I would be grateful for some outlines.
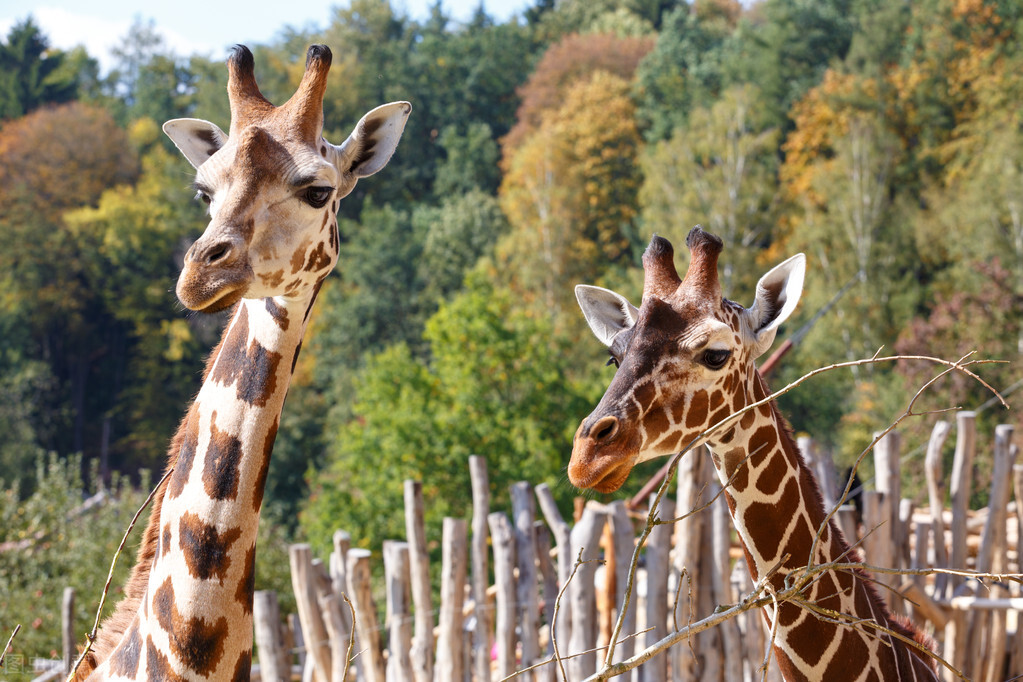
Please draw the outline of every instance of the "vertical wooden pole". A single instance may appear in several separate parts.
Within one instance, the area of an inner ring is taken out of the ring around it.
[[[527,482],[517,482],[510,487],[511,495],[518,574],[517,583],[517,619],[520,629],[522,666],[527,667],[536,663],[539,656],[538,621],[538,611],[539,599],[536,560],[536,545],[533,533],[533,526],[535,518],[535,505],[531,485]]]
[[[307,646],[307,654],[312,659],[315,672],[314,679],[318,682],[328,682],[331,677],[331,653],[328,634],[318,603],[316,588],[316,577],[313,568],[311,550],[308,544],[296,544],[290,546],[289,551],[293,588],[302,626],[302,630]]]
[[[516,652],[515,613],[514,540],[510,524],[506,515],[501,512],[489,513],[488,520],[493,547],[496,594],[496,608],[497,678],[502,679],[511,675],[515,671]]]
[[[367,682],[383,682],[385,678],[385,666],[380,646],[379,627],[376,608],[372,596],[370,559],[372,554],[369,550],[354,548],[348,551],[347,561],[348,593],[354,607],[357,638],[357,648],[361,662],[359,670]]]
[[[700,569],[706,540],[710,538],[709,532],[705,534],[705,526],[709,528],[708,515],[702,512],[690,513],[707,502],[706,486],[712,480],[713,472],[706,451],[701,447],[684,454],[678,465],[677,498],[676,516],[686,516],[675,524],[676,536],[674,561],[675,581],[682,581],[675,591],[678,596],[673,608],[673,623],[680,627],[709,614],[701,611]],[[695,636],[691,645],[673,647],[671,651],[672,661],[672,674],[675,679],[692,680],[700,679],[701,670],[697,658],[717,636],[714,631]]]
[[[290,656],[284,645],[281,633],[281,621],[276,591],[258,591],[254,593],[253,609],[254,637],[258,652],[262,678],[266,680],[290,680],[291,672]]]
[[[569,586],[570,603],[573,623],[567,652],[562,648],[562,653],[570,653],[575,656],[568,660],[566,668],[568,680],[580,680],[596,672],[596,652],[591,650],[596,646],[597,626],[594,576],[596,569],[596,561],[599,556],[599,540],[607,517],[596,503],[586,503],[581,517],[570,532],[572,555],[581,561]]]
[[[70,674],[72,668],[77,657],[74,622],[75,591],[73,587],[64,587],[62,602],[62,649],[65,674]]]
[[[649,513],[656,514],[657,518],[668,523],[655,526],[649,536],[645,547],[646,563],[646,586],[645,625],[648,630],[644,637],[644,646],[649,647],[667,635],[668,578],[669,574],[671,541],[674,528],[670,521],[674,517],[675,505],[672,500],[662,499],[659,510],[652,509],[656,496],[651,494]],[[659,682],[668,679],[667,654],[662,654],[652,658],[639,667],[639,681],[644,682]]]
[[[1023,572],[1023,464],[1014,464],[1013,469],[1013,483],[1015,503],[1017,536],[1015,572]],[[1012,644],[1012,651],[1010,659],[1010,670],[1023,670],[1023,621],[1017,613],[1017,620],[1016,635]],[[1021,590],[1019,584],[1013,582],[1012,587],[1014,597],[1020,596]]]
[[[446,517],[443,521],[442,544],[441,600],[437,644],[437,654],[435,660],[435,682],[460,681],[463,676],[462,634],[463,614],[462,610],[466,583],[467,543],[467,529],[465,520]]]
[[[616,500],[609,505],[610,513],[608,517],[613,537],[614,550],[616,557],[615,574],[615,622],[619,619],[623,608],[630,570],[635,547],[635,531],[624,500]],[[633,654],[635,643],[631,636],[636,630],[637,596],[634,592],[630,597],[629,609],[625,613],[620,636],[625,638],[617,642],[612,663],[627,659]]]
[[[571,574],[575,560],[572,554],[570,532],[569,527],[558,509],[553,496],[547,484],[540,484],[534,488],[541,510],[554,537],[557,553],[558,584],[563,590]],[[552,638],[556,639],[560,653],[565,655],[570,639],[573,614],[568,605],[567,595],[562,601],[555,623],[556,631],[551,633]]]
[[[887,500],[889,533],[894,550],[889,553],[891,563],[887,567],[897,569],[901,568],[901,548],[905,546],[906,542],[899,515],[899,508],[901,497],[900,455],[901,435],[896,431],[891,431],[877,442],[874,449],[874,454],[876,490],[884,494]]]
[[[738,599],[732,594],[730,549],[733,526],[728,510],[725,498],[721,496],[714,503],[712,509],[712,537],[713,558],[712,564],[715,577],[715,600],[717,605],[726,605],[735,603]],[[743,668],[741,634],[738,630],[737,621],[733,619],[723,622],[721,628],[722,654],[721,664],[724,680],[742,680]],[[715,485],[714,494],[721,487]],[[740,655],[730,655],[735,651]]]
[[[385,578],[387,626],[389,634],[388,655],[386,671],[386,682],[412,682],[414,677],[411,659],[412,633],[412,622],[410,588],[410,565],[409,550],[407,542],[385,541],[383,547]]]
[[[937,421],[934,426],[926,449],[925,467],[931,522],[935,568],[948,568],[948,555],[945,537],[945,528],[943,516],[945,497],[945,489],[943,485],[942,449],[951,429],[951,424],[946,421]],[[935,576],[933,597],[944,600],[949,576],[945,574],[940,573]]]
[[[433,678],[433,629],[434,625],[431,588],[429,573],[429,555],[426,543],[424,519],[424,507],[421,483],[408,479],[404,483],[404,500],[407,541],[409,545],[412,593],[415,615],[415,623],[411,655],[415,682],[431,682]]]
[[[1007,509],[1010,497],[1011,477],[1017,450],[1012,446],[1014,426],[1003,424],[995,428],[994,458],[991,490],[989,500],[989,515],[983,532],[978,560],[978,571],[1000,574],[1008,572]],[[986,663],[986,679],[994,681],[1001,680],[1007,646],[1006,611],[997,608],[987,615],[988,635],[982,651],[978,642],[978,636],[974,636],[974,661]],[[990,598],[995,599],[1009,597],[1008,591],[998,583],[993,583],[991,589]]]
[[[536,552],[539,570],[543,587],[543,598],[544,617],[547,629],[547,645],[546,652],[548,656],[553,653],[553,643],[550,636],[550,627],[554,619],[554,611],[559,589],[558,588],[557,572],[551,557],[551,549],[552,537],[549,529],[543,521],[537,520],[534,524],[534,535],[536,542]]]
[[[865,536],[863,540],[863,545],[867,563],[880,567],[889,567],[892,562],[892,553],[890,500],[886,494],[879,491],[864,491],[863,495]],[[871,576],[880,583],[891,585],[892,581],[889,574],[876,574]],[[882,596],[890,605],[892,592],[882,589]]]
[[[475,602],[475,628],[472,653],[473,667],[476,682],[491,682],[491,673],[492,614],[487,599],[488,577],[488,516],[490,512],[490,501],[489,482],[486,461],[483,457],[474,455],[469,457],[470,475],[473,505],[471,559],[472,583],[472,596]]]
[[[971,492],[973,464],[975,449],[975,413],[965,411],[957,413],[957,437],[950,484],[952,514],[951,523],[951,547],[950,568],[967,569],[967,514]],[[963,581],[962,576],[950,576],[949,585],[953,592]]]

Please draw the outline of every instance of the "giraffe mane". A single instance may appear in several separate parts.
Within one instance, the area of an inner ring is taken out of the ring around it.
[[[874,578],[861,568],[857,567],[852,569],[854,576],[861,582],[872,605],[877,611],[883,614],[887,622],[879,624],[921,645],[930,651],[935,651],[935,641],[909,618],[891,612],[884,601]],[[824,500],[818,480],[811,472],[796,442],[793,429],[778,407],[776,401],[768,403],[778,424],[782,446],[795,454],[801,472],[810,484],[806,493],[818,508],[825,509]],[[831,532],[835,534],[844,554],[849,557],[849,562],[862,562],[862,554],[850,545],[840,528],[833,518],[828,521]],[[937,663],[933,657],[927,656],[915,648],[909,648],[912,653],[925,661],[936,673]],[[771,394],[763,377],[756,373],[766,393]]]
[[[128,630],[145,596],[152,565],[158,550],[160,519],[168,482],[167,474],[176,466],[189,418],[196,405],[194,398],[189,409],[182,420],[168,448],[168,462],[156,493],[153,497],[149,518],[136,557],[136,562],[124,587],[124,596],[112,614],[102,622],[95,641],[73,676],[72,682],[82,682],[105,660],[110,656],[122,637]],[[220,340],[208,357],[202,377],[204,383],[223,344],[226,334],[222,333]],[[228,318],[233,317],[236,307]]]

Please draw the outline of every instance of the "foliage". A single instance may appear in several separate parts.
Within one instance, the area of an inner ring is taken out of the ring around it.
[[[526,300],[534,300],[554,317],[575,307],[571,300],[572,285],[594,270],[595,262],[602,268],[629,260],[633,238],[631,227],[637,213],[636,195],[640,182],[638,163],[640,140],[626,81],[608,72],[598,71],[588,78],[575,82],[558,108],[547,113],[537,130],[511,156],[501,189],[501,205],[513,229],[497,248],[503,276]]]
[[[505,170],[517,150],[541,125],[548,112],[563,109],[568,90],[598,70],[630,80],[640,61],[653,45],[651,38],[624,38],[611,35],[569,35],[546,50],[526,84],[518,91],[522,101],[516,114],[517,122],[502,142]]]
[[[566,378],[548,322],[517,309],[511,292],[495,289],[480,273],[467,279],[466,290],[441,307],[426,325],[424,340],[429,344],[430,362],[415,359],[407,346],[398,343],[371,357],[358,382],[357,418],[339,427],[335,441],[330,445],[330,462],[313,478],[313,493],[303,515],[303,527],[314,542],[325,548],[334,529],[352,529],[355,544],[377,548],[384,538],[404,537],[402,483],[407,477],[420,480],[428,503],[426,525],[432,541],[439,535],[442,516],[466,516],[470,498],[467,459],[471,453],[486,457],[495,507],[507,503],[507,486],[516,480],[546,481],[563,493],[569,492],[559,485],[568,426],[584,406]]]
[[[677,128],[669,140],[655,144],[643,158],[644,183],[639,196],[643,208],[642,219],[645,232],[659,234],[680,245],[693,224],[700,221],[707,230],[723,239],[727,261],[720,264],[722,286],[726,296],[735,298],[740,292],[752,300],[756,257],[763,245],[769,243],[778,208],[778,188],[776,182],[777,129],[757,129],[755,113],[759,100],[756,88],[748,85],[731,87],[710,109],[698,108],[691,115],[687,124]]]
[[[46,104],[65,103],[74,100],[78,91],[77,74],[65,68],[66,54],[50,49],[48,41],[32,18],[13,24],[4,42],[0,43],[0,121],[19,118]]]
[[[141,489],[135,490],[125,478],[115,477],[110,487],[101,487],[96,467],[92,467],[87,481],[82,479],[80,457],[59,458],[54,454],[36,459],[35,465],[37,486],[31,494],[20,495],[17,487],[5,489],[0,497],[0,621],[9,633],[15,623],[22,623],[22,629],[13,645],[13,653],[29,663],[34,657],[49,658],[60,657],[61,598],[65,587],[74,587],[76,594],[74,633],[81,634],[91,630],[110,562],[133,515],[147,497],[150,480],[148,474],[143,475]],[[142,530],[137,527],[119,562],[105,608],[105,616],[110,614],[131,568]]]

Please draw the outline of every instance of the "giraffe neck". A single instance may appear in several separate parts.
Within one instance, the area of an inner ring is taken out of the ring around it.
[[[804,463],[786,424],[774,407],[767,404],[745,414],[737,425],[711,446],[715,468],[726,491],[725,496],[754,581],[780,565],[769,580],[776,591],[783,590],[785,577],[793,570],[833,562],[851,563],[857,561],[834,521],[828,521],[817,481]],[[843,614],[857,620],[871,620],[912,640],[920,636],[890,614],[863,572],[855,571],[826,571],[803,593],[805,598],[833,615],[829,621],[790,601],[778,606],[775,651],[779,666],[786,680],[838,680],[937,679],[929,658],[925,661],[915,649],[880,631],[836,624],[834,614]],[[752,400],[760,401],[769,394],[758,373],[750,376]],[[811,552],[818,529],[824,527],[811,562]],[[763,611],[769,625],[776,614],[769,607]]]
[[[302,299],[242,299],[208,365],[204,382],[184,420],[172,447],[172,467],[159,506],[154,506],[136,574],[149,559],[148,579],[139,595],[137,607],[114,650],[90,679],[248,679],[251,657],[255,543],[267,471],[283,405],[315,292]]]

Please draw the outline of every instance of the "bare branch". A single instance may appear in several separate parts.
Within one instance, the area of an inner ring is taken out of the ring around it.
[[[142,513],[149,505],[156,494],[173,471],[175,467],[170,467],[151,491],[144,502],[136,512],[130,522],[112,559],[107,578],[99,602],[93,627],[91,631],[86,637],[86,644],[67,677],[65,682],[71,682],[75,676],[78,668],[90,651],[96,639],[97,633],[101,619],[104,605],[113,577],[117,561],[123,550],[130,534]]]
[[[4,648],[0,653],[0,667],[2,667],[4,661],[7,653],[10,648],[12,643],[16,636],[19,632],[21,628],[21,624],[16,624],[16,625],[7,642]]]

